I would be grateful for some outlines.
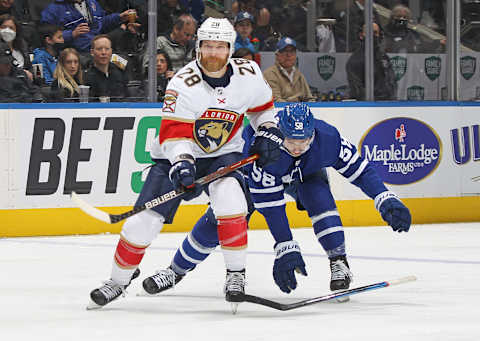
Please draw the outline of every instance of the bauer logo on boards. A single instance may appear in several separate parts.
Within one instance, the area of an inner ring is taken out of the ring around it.
[[[384,182],[390,184],[401,185],[413,183],[423,179],[433,172],[440,162],[441,156],[441,142],[435,131],[423,122],[415,119],[404,117],[398,117],[385,120],[378,123],[368,130],[361,140],[358,148],[363,156],[374,166]]]

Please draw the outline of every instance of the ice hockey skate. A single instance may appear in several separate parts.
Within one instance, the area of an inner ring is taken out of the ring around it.
[[[146,278],[143,282],[144,295],[155,295],[174,287],[185,275],[180,275],[176,273],[169,267],[167,269],[158,271],[152,276]]]
[[[237,271],[233,271],[227,270],[226,279],[224,289],[225,297],[226,301],[231,302],[232,312],[234,314],[237,312],[238,304],[244,301],[245,290],[244,289],[246,284],[245,277],[245,270]]]
[[[336,291],[345,290],[349,288],[350,284],[353,280],[353,275],[349,268],[346,256],[339,256],[331,259],[330,258],[331,280],[330,285],[330,289],[335,292]],[[335,299],[341,303],[349,301],[349,297]]]
[[[116,283],[111,279],[104,282],[103,286],[93,290],[90,294],[91,301],[89,305],[87,306],[87,310],[99,309],[116,299],[121,295],[125,296],[126,289],[130,284],[133,279],[137,278],[140,274],[140,270],[137,268],[134,272],[130,281],[127,285],[121,285]]]

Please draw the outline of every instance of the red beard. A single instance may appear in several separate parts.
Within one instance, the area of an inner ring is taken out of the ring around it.
[[[201,63],[204,68],[209,72],[216,72],[226,65],[228,56],[227,58],[208,57],[209,58],[202,58]]]

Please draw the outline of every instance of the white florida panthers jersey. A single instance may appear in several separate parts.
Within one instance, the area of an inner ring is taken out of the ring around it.
[[[228,86],[213,88],[202,79],[202,74],[196,62],[192,61],[177,72],[167,86],[162,112],[162,121],[159,134],[152,146],[151,154],[152,158],[169,159],[171,163],[180,154],[190,154],[197,158],[203,158],[214,157],[232,152],[242,152],[244,142],[242,138],[243,121],[245,113],[254,128],[265,122],[274,122],[274,107],[271,89],[264,79],[259,66],[253,61],[237,58],[230,61],[233,72]]]

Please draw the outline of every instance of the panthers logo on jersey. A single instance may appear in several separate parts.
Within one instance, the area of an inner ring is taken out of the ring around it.
[[[197,144],[201,149],[207,153],[215,152],[233,137],[243,121],[243,115],[241,115],[232,111],[228,111],[220,109],[213,108],[211,109],[207,109],[202,116],[195,121],[194,132],[194,137]]]

